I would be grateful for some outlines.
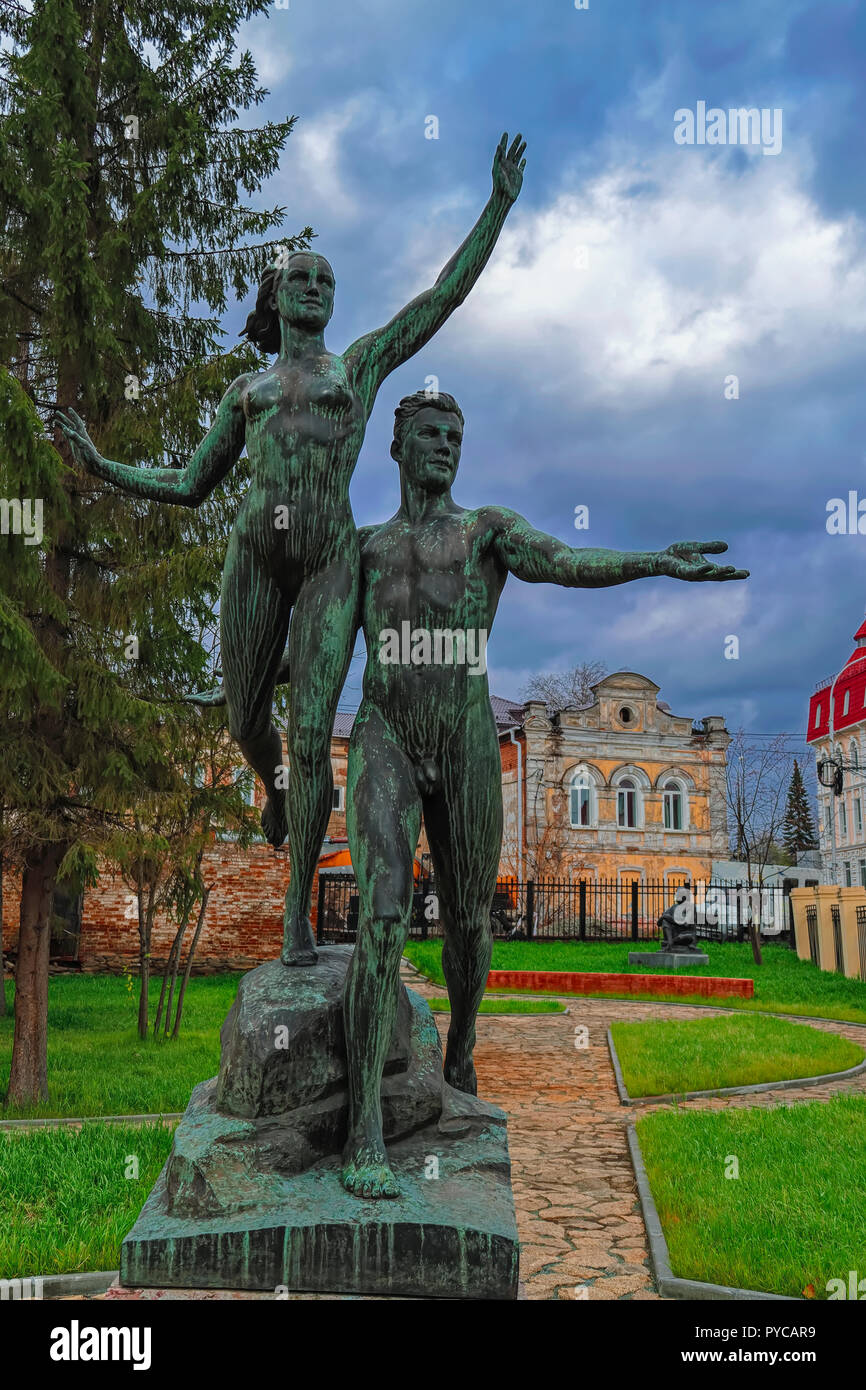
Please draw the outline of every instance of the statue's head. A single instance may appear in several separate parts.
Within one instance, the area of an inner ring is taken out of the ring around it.
[[[249,316],[242,334],[265,353],[278,352],[280,347],[280,320],[315,330],[322,330],[331,318],[334,306],[335,278],[329,262],[322,256],[310,251],[297,251],[278,258],[277,263],[267,269],[259,284],[255,309]]]
[[[395,411],[394,433],[390,453],[399,464],[403,477],[418,484],[428,491],[443,492],[452,486],[459,464],[463,433],[464,417],[454,397],[446,393],[420,391],[403,398]]]

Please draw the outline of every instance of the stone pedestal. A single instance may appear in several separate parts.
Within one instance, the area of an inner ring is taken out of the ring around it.
[[[693,952],[658,951],[654,952],[629,952],[629,964],[650,965],[676,970],[684,968],[705,965],[709,964],[709,956],[705,953],[697,951]]]
[[[165,1167],[121,1250],[121,1283],[126,1287],[262,1290],[387,1296],[509,1299],[517,1297],[518,1250],[504,1112],[452,1089],[444,1082],[439,1034],[426,1001],[402,985],[398,1016],[382,1084],[384,1134],[401,1193],[397,1199],[364,1200],[348,1194],[340,1184],[341,1153],[347,1130],[347,1084],[341,998],[352,947],[321,947],[317,966],[301,969],[270,963],[245,976],[221,1034],[220,1076],[195,1088]]]

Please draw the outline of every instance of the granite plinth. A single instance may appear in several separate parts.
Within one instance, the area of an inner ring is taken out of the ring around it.
[[[709,964],[709,956],[702,952],[659,952],[629,952],[629,964],[652,965],[676,970],[689,967],[700,966]]]

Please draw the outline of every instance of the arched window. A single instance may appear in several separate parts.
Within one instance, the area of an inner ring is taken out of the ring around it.
[[[585,768],[578,768],[572,778],[570,785],[570,820],[572,828],[588,828],[596,825],[596,803],[594,783]]]
[[[859,770],[859,759],[858,746],[856,740],[852,740],[850,747],[850,759],[854,770]]]
[[[679,831],[685,829],[684,798],[682,789],[678,782],[670,780],[663,785],[663,819],[664,829],[670,831]]]
[[[638,790],[634,780],[627,777],[619,782],[617,792],[617,823],[620,828],[638,828]]]

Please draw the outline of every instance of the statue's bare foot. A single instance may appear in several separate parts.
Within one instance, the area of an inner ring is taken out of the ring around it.
[[[289,966],[305,966],[314,965],[318,958],[314,934],[308,918],[304,917],[290,920],[285,927],[283,948],[281,954],[282,964]]]
[[[471,1053],[468,1057],[452,1054],[450,1048],[446,1048],[446,1054],[444,1066],[444,1077],[446,1082],[455,1089],[474,1096],[477,1096],[477,1077]]]
[[[388,1163],[383,1141],[362,1137],[357,1140],[350,1139],[345,1148],[343,1159],[342,1182],[347,1191],[359,1197],[372,1199],[395,1198],[400,1195],[400,1190],[393,1172]]]
[[[266,802],[261,814],[262,829],[268,842],[276,849],[280,847],[287,838],[288,830],[286,814],[286,803],[285,792],[274,790],[267,798]]]

